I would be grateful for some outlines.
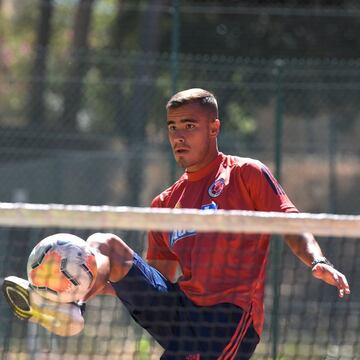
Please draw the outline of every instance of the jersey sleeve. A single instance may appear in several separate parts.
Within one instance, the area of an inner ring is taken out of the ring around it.
[[[148,247],[147,252],[146,259],[151,260],[177,260],[176,255],[171,252],[166,243],[166,236],[169,234],[165,232],[153,231],[148,231]],[[157,197],[151,202],[151,207],[155,208],[162,207],[159,197]]]
[[[242,177],[248,189],[250,195],[257,211],[291,212],[298,212],[297,208],[292,203],[279,183],[275,178],[268,167],[259,161],[253,161],[246,163],[242,170]]]

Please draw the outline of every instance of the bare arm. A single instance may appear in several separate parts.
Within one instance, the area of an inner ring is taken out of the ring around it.
[[[284,235],[284,239],[294,254],[308,266],[312,268],[312,275],[316,278],[321,280],[329,284],[337,287],[339,292],[339,296],[342,297],[346,294],[350,294],[350,289],[346,277],[332,266],[331,265],[319,263],[312,267],[312,262],[315,260],[324,256],[320,247],[314,236],[308,232],[300,235]]]
[[[311,263],[317,258],[324,257],[321,249],[318,243],[314,237],[311,233],[304,233],[300,235],[284,235],[284,239],[287,244],[295,255],[308,266],[311,267]]]

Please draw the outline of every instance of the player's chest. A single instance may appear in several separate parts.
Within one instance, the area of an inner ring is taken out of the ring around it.
[[[210,209],[219,209],[230,210],[234,209],[251,210],[253,206],[246,189],[243,189],[240,183],[234,178],[225,173],[218,174],[220,175],[208,178],[203,181],[190,182],[190,181],[184,183],[173,196],[172,201],[169,207],[174,208]]]

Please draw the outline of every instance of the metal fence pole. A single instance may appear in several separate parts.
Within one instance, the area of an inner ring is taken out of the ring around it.
[[[332,213],[337,213],[338,209],[337,202],[337,173],[336,169],[337,163],[336,165],[337,145],[337,135],[336,131],[337,115],[329,117],[328,122],[328,140],[329,174],[329,179],[328,202],[328,211]]]
[[[281,278],[280,275],[282,266],[281,261],[281,256],[283,245],[280,236],[273,236],[271,244],[271,256],[272,276],[273,298],[273,305],[271,317],[271,329],[272,351],[272,359],[276,360],[278,355],[279,331],[279,320],[280,298],[280,282]],[[283,113],[284,109],[283,88],[283,74],[285,63],[281,60],[277,60],[275,64],[276,68],[276,96],[275,119],[274,159],[275,165],[275,175],[279,182],[281,181],[282,146],[283,128]]]
[[[176,94],[178,87],[178,62],[179,42],[180,30],[179,32],[180,26],[180,17],[179,13],[180,5],[180,0],[172,0],[172,19],[171,54],[171,82],[172,94]],[[176,165],[174,160],[171,155],[170,164],[170,180],[175,182],[176,174]]]
[[[179,14],[180,0],[172,0],[172,23],[171,46],[171,67],[172,89],[173,95],[177,91],[178,73],[178,62],[179,42],[179,38],[180,18]]]

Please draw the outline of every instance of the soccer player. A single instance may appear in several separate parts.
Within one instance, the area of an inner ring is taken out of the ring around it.
[[[266,234],[199,233],[190,229],[180,229],[170,232],[149,232],[146,261],[137,254],[120,238],[114,234],[96,233],[89,237],[88,242],[97,252],[98,273],[95,284],[84,301],[98,294],[110,293],[117,296],[128,309],[132,317],[156,339],[164,349],[163,359],[249,359],[254,352],[261,335],[264,319],[263,305],[266,261],[268,256],[270,235]],[[167,104],[167,123],[169,140],[177,163],[184,169],[184,174],[171,186],[153,200],[152,207],[267,211],[298,212],[268,168],[258,160],[227,155],[218,151],[217,139],[220,129],[217,101],[213,94],[205,90],[195,88],[176,93]],[[340,298],[351,292],[346,277],[341,273],[326,259],[313,235],[306,233],[298,235],[285,235],[284,239],[294,254],[310,268],[313,276],[337,288]]]

